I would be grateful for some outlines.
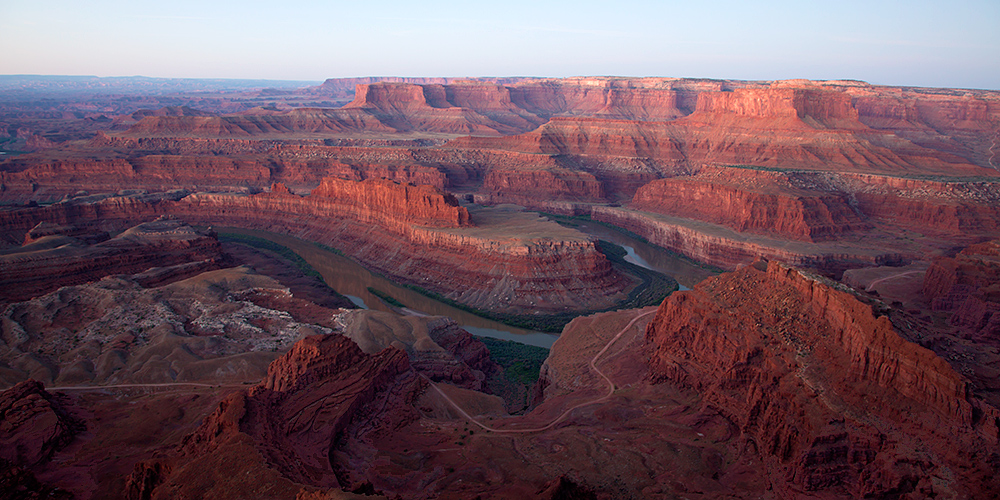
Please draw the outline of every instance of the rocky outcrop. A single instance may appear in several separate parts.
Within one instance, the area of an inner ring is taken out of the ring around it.
[[[704,167],[694,174],[654,180],[638,189],[629,207],[635,211],[604,207],[589,209],[595,218],[625,227],[661,245],[697,259],[727,268],[737,262],[748,263],[754,253],[798,265],[824,269],[821,261],[888,262],[893,259],[887,247],[894,246],[900,255],[918,256],[918,249],[891,244],[882,245],[882,258],[870,252],[878,247],[879,232],[873,228],[915,231],[951,244],[975,242],[995,234],[1000,202],[1000,184],[989,181],[934,180],[866,174],[779,170],[743,167]],[[690,242],[696,240],[717,242],[714,250]],[[829,245],[814,246],[782,243],[795,240]],[[715,225],[731,229],[734,233],[721,232]],[[660,232],[653,229],[653,220],[659,221]],[[739,258],[727,262],[726,252]],[[663,223],[679,228],[667,231]],[[743,253],[734,249],[741,246],[749,251]]]
[[[850,205],[847,196],[841,194],[800,189],[778,181],[758,187],[732,177],[738,170],[730,169],[728,181],[707,177],[677,177],[652,181],[637,191],[630,205],[633,209],[698,220],[725,226],[737,231],[772,235],[779,238],[814,242],[835,240],[852,233],[872,228]]]
[[[519,168],[506,169],[494,168],[487,173],[483,181],[482,190],[488,192],[492,203],[515,203],[530,207],[553,201],[598,202],[604,201],[605,195],[603,185],[593,174],[558,167],[529,169]]]
[[[169,208],[187,219],[207,224],[249,227],[286,234],[332,246],[349,256],[399,281],[415,284],[465,304],[494,311],[518,313],[526,308],[542,311],[582,310],[609,307],[624,299],[624,291],[632,287],[632,281],[615,271],[593,241],[576,232],[567,233],[554,223],[541,221],[530,215],[503,215],[484,210],[472,218],[476,227],[440,229],[404,224],[389,218],[375,225],[358,222],[345,212],[337,219],[328,218],[337,212],[330,210],[322,197],[192,195]],[[543,224],[533,236],[524,237],[520,231]]]
[[[112,274],[136,274],[151,268],[162,268],[196,262],[181,275],[172,277],[177,279],[220,267],[224,260],[219,243],[213,235],[200,232],[177,220],[163,219],[138,225],[113,238],[88,245],[86,241],[55,234],[43,237],[21,248],[5,252],[0,259],[0,301],[19,301],[47,293],[63,286],[76,285],[96,280]],[[70,229],[71,234],[80,230]]]
[[[942,235],[965,242],[971,236],[975,239],[996,234],[1000,227],[997,222],[1000,215],[1000,183],[995,179],[939,179],[907,178],[860,174],[840,174],[842,188],[856,203],[858,209],[868,217],[889,224],[936,235]]]
[[[406,355],[401,351],[391,348],[374,355],[366,355],[348,338],[336,335],[306,337],[285,355],[272,363],[264,380],[250,389],[233,394],[224,400],[195,433],[186,438],[179,452],[177,464],[154,498],[161,497],[160,491],[183,491],[200,481],[189,483],[195,477],[212,474],[213,484],[199,493],[211,495],[229,488],[245,489],[235,483],[246,481],[244,471],[257,476],[252,482],[265,480],[276,471],[287,481],[314,486],[352,490],[358,486],[348,482],[334,452],[341,439],[357,439],[341,434],[349,424],[362,416],[369,404],[389,411],[373,414],[366,426],[405,425],[417,416],[410,404],[425,388],[425,383],[410,370]],[[197,464],[220,454],[232,460],[232,468],[239,471],[239,476],[220,470],[201,470]]]
[[[919,145],[960,155],[983,167],[991,167],[992,148],[996,130],[996,121],[1000,113],[1000,106],[993,99],[966,91],[954,91],[946,89],[902,89],[892,92],[880,92],[876,89],[859,89],[852,93],[854,107],[858,110],[860,121],[873,129],[888,130]]]
[[[933,262],[925,275],[922,292],[934,311],[952,311],[949,322],[977,340],[992,342],[1000,341],[1000,240],[994,240],[967,247],[954,257],[940,257]]]
[[[155,154],[128,159],[121,158],[91,159],[60,159],[32,158],[19,159],[18,169],[0,172],[0,192],[5,201],[23,203],[31,201],[52,202],[82,194],[127,192],[138,189],[149,190],[168,190],[186,187],[209,190],[239,191],[266,186],[271,180],[271,171],[266,164],[255,160],[237,160],[221,157],[161,155]]]
[[[287,234],[331,246],[394,279],[419,286],[474,307],[501,312],[521,313],[525,308],[548,312],[610,308],[624,299],[635,281],[617,272],[591,239],[578,232],[515,210],[480,210],[478,216],[469,218],[465,208],[452,205],[454,199],[432,188],[405,186],[386,181],[330,181],[314,195],[303,197],[281,192],[252,195],[172,193],[159,197],[148,195],[73,200],[50,206],[0,212],[0,224],[10,232],[25,231],[38,221],[64,225],[86,220],[106,230],[170,213],[194,224],[246,227]],[[417,225],[413,222],[440,226]]]
[[[995,487],[990,478],[995,465],[981,458],[996,452],[1000,410],[970,396],[965,379],[931,351],[907,341],[885,316],[877,317],[870,307],[837,287],[775,263],[758,262],[735,272],[707,280],[691,291],[675,293],[664,302],[646,331],[650,356],[649,380],[692,388],[704,395],[704,403],[734,422],[744,447],[759,455],[774,477],[787,477],[781,497],[805,491],[858,496],[878,496],[903,489],[925,495],[947,494],[966,496]],[[953,470],[969,467],[967,476],[944,480]]]
[[[699,95],[698,111],[673,123],[682,136],[686,157],[693,163],[748,165],[873,173],[934,173],[946,175],[991,175],[967,159],[948,152],[923,147],[890,132],[871,129],[861,123],[847,94],[826,90],[781,88],[764,89],[738,89],[730,93],[706,93]]]
[[[530,130],[543,123],[544,119],[517,107],[511,101],[508,88],[498,85],[479,83],[444,85],[416,85],[384,82],[371,84],[358,84],[354,101],[344,106],[344,110],[357,109],[370,112],[382,122],[398,131],[418,131],[468,135],[495,135],[516,133]]]
[[[758,257],[777,260],[796,266],[811,268],[830,275],[839,276],[845,269],[903,262],[914,256],[902,251],[863,245],[851,246],[791,241],[772,237],[742,234],[723,226],[714,225],[695,220],[637,211],[623,208],[594,206],[589,212],[593,218],[631,231],[654,244],[702,262],[728,270],[751,263]]]
[[[262,137],[284,134],[321,134],[353,133],[358,131],[385,132],[393,132],[397,130],[385,125],[369,112],[354,110],[305,108],[286,111],[265,112],[254,114],[219,116],[146,116],[122,134],[131,137],[197,137],[230,138]]]
[[[320,197],[329,202],[327,206],[334,211],[328,215],[347,214],[361,222],[395,226],[413,224],[421,226],[441,228],[471,226],[468,210],[460,206],[454,196],[431,186],[408,185],[386,180],[369,180],[362,182],[356,182],[327,178],[311,194],[311,198]]]
[[[332,80],[305,93],[320,96],[348,97],[350,84],[355,84],[353,100],[340,109],[298,109],[287,111],[269,111],[257,109],[239,116],[208,117],[171,114],[144,117],[127,131],[128,136],[176,136],[231,137],[264,136],[279,133],[314,133],[355,134],[361,132],[427,132],[443,134],[506,135],[528,132],[554,116],[594,116],[616,119],[647,121],[672,120],[690,113],[697,95],[707,90],[719,90],[728,85],[721,82],[679,79],[592,78],[538,79],[368,78]]]
[[[350,311],[339,314],[336,319],[338,327],[366,353],[375,354],[390,346],[405,351],[412,367],[432,381],[444,382],[471,390],[489,393],[487,379],[501,375],[501,368],[490,359],[490,354],[485,345],[460,327],[451,318],[439,317],[399,317],[393,314],[369,310],[359,311]]]
[[[694,113],[668,122],[625,121],[594,117],[555,117],[537,130],[525,134],[499,138],[460,138],[449,143],[450,147],[469,149],[494,149],[564,155],[593,155],[654,158],[661,162],[664,169],[695,169],[705,165],[753,165],[766,167],[863,172],[904,173],[933,173],[947,175],[996,175],[951,152],[923,147],[890,132],[871,129],[862,124],[848,94],[827,90],[773,87],[740,89],[730,92],[705,92],[698,94],[698,105]]]
[[[26,380],[0,393],[0,459],[21,467],[33,467],[47,462],[55,452],[64,447],[84,428],[83,422],[70,414],[56,398],[45,390],[42,384],[34,380]]]
[[[699,96],[695,112],[696,115],[731,115],[749,118],[767,118],[773,123],[794,127],[810,125],[825,128],[865,128],[858,120],[858,112],[852,105],[850,96],[840,92],[803,88],[744,88],[728,92],[707,92]]]
[[[0,386],[9,387],[30,378],[55,386],[118,384],[233,383],[257,380],[264,374],[267,364],[302,336],[331,332],[333,310],[312,305],[313,314],[303,314],[301,301],[272,279],[240,267],[206,272],[151,288],[143,288],[138,282],[146,275],[108,277],[87,285],[67,286],[46,295],[6,306],[0,316],[0,358],[5,361],[0,373]],[[318,323],[299,322],[296,317]]]
[[[513,136],[496,138],[480,137],[464,137],[449,141],[448,147],[464,149],[493,149],[552,155],[591,155],[652,158],[670,163],[681,163],[684,159],[680,144],[673,136],[673,129],[670,124],[580,117],[554,117],[544,125],[529,133]]]
[[[511,98],[520,106],[542,116],[570,116],[577,115],[645,121],[667,121],[688,114],[682,107],[680,91],[672,87],[671,82],[656,82],[652,79],[590,78],[569,78],[569,79],[534,82],[525,82],[511,87]]]

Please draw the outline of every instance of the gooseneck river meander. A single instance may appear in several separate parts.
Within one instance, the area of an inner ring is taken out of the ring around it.
[[[238,228],[218,228],[223,232],[243,234],[268,240],[286,247],[300,256],[322,276],[328,285],[362,307],[388,311],[393,309],[369,291],[370,287],[386,293],[405,305],[407,309],[418,314],[445,316],[453,319],[474,335],[496,338],[547,348],[551,347],[558,335],[520,329],[481,317],[443,303],[401,286],[382,276],[371,272],[355,261],[309,242],[286,235]],[[628,253],[626,260],[640,266],[672,276],[679,282],[682,290],[712,274],[694,262],[679,257],[675,254],[597,223],[583,222],[575,226],[578,230],[622,246]]]

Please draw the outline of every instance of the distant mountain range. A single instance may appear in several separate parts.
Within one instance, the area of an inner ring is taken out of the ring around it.
[[[141,94],[164,94],[186,92],[215,91],[244,91],[252,89],[273,88],[297,88],[320,85],[323,81],[279,80],[167,78],[158,78],[139,76],[115,77],[45,75],[0,75],[0,92],[61,92],[99,94],[136,93]]]

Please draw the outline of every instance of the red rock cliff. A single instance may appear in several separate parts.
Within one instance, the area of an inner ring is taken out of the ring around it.
[[[798,119],[813,125],[834,128],[865,128],[858,120],[858,112],[852,105],[850,96],[843,93],[823,90],[786,88],[776,89],[753,89],[745,88],[727,92],[707,92],[699,95],[695,115],[734,115],[750,118],[779,119],[777,123],[787,126],[794,122],[780,119]]]
[[[391,347],[373,356],[363,353],[352,340],[339,335],[305,337],[287,353],[269,366],[266,378],[254,387],[231,395],[207,418],[199,429],[184,440],[176,466],[161,488],[176,491],[198,490],[196,494],[246,495],[260,482],[277,482],[279,488],[289,488],[274,479],[274,472],[297,483],[330,488],[343,487],[352,490],[356,485],[342,484],[344,464],[335,459],[334,449],[341,439],[353,439],[341,434],[365,406],[377,401],[388,411],[378,413],[369,425],[388,422],[392,425],[402,425],[416,418],[416,412],[408,405],[424,387],[424,382],[412,373],[405,353]],[[226,469],[206,470],[197,464],[220,455],[230,463]],[[200,486],[206,473],[213,476],[212,485]],[[243,475],[233,476],[231,470],[239,470]]]
[[[790,185],[780,174],[734,169],[705,169],[698,176],[661,179],[646,184],[637,191],[630,205],[633,209],[699,220],[722,225],[738,231],[773,235],[778,237],[806,241],[824,241],[835,240],[849,233],[870,229],[870,225],[849,204],[847,196],[842,193],[802,189]]]
[[[977,457],[998,445],[997,409],[970,395],[965,379],[934,353],[904,339],[886,317],[876,317],[869,306],[827,284],[777,264],[757,264],[704,281],[691,291],[672,294],[661,306],[647,330],[647,345],[651,352],[649,377],[654,381],[675,383],[704,393],[704,402],[734,422],[742,435],[762,456],[764,467],[790,479],[796,487],[808,491],[842,487],[856,495],[880,495],[911,479],[923,493],[957,491],[959,496],[972,495],[990,481],[989,465]],[[970,478],[987,483],[967,484],[968,478],[935,485],[928,478],[938,472],[955,466],[976,468]],[[896,444],[902,435],[920,435],[920,441]]]
[[[370,267],[403,282],[416,284],[458,301],[481,309],[517,313],[526,309],[552,311],[602,309],[622,301],[634,282],[614,269],[590,238],[529,214],[482,211],[488,223],[473,227],[465,208],[451,205],[440,191],[400,185],[387,181],[332,181],[325,192],[339,197],[316,195],[304,197],[280,192],[254,195],[204,194],[140,195],[74,200],[49,206],[0,211],[0,226],[8,238],[23,241],[24,233],[40,221],[61,225],[84,224],[103,230],[116,230],[169,213],[193,224],[244,227],[291,235],[307,240],[333,246]],[[342,196],[359,195],[358,204]],[[421,226],[416,223],[436,224],[440,227]],[[535,235],[523,236],[525,227]],[[381,191],[384,183],[394,187]],[[407,191],[413,206],[407,206]]]
[[[993,343],[1000,341],[1000,240],[993,240],[968,247],[954,257],[942,257],[935,260],[926,273],[922,291],[925,298],[934,310],[953,312],[948,322],[972,334],[975,338]]]
[[[417,186],[386,180],[371,179],[359,182],[328,178],[322,181],[319,187],[313,190],[310,196],[322,198],[336,205],[359,221],[380,224],[388,220],[396,222],[432,227],[459,227],[471,225],[468,210],[460,206],[454,196],[431,186]]]

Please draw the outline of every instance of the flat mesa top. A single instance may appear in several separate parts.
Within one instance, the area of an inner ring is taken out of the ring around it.
[[[512,242],[527,242],[540,240],[574,242],[587,242],[591,240],[589,236],[577,230],[563,226],[535,212],[531,212],[518,205],[505,204],[489,207],[474,205],[465,205],[469,211],[474,227],[435,229],[430,230],[458,234],[469,237]]]

